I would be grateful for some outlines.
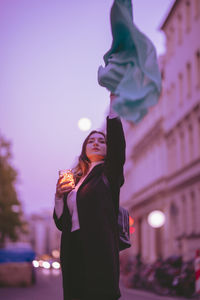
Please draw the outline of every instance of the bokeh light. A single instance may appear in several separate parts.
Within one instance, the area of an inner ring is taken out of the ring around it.
[[[162,211],[156,210],[154,211],[152,211],[148,216],[148,222],[150,226],[154,228],[158,228],[164,225],[165,221],[165,215]]]
[[[60,267],[60,263],[58,262],[54,262],[53,261],[52,266],[54,269],[59,269]]]
[[[60,257],[60,253],[59,250],[53,250],[52,252],[52,256],[55,258],[59,258]]]
[[[130,215],[129,217],[129,226],[133,226],[134,222],[134,220]]]
[[[130,234],[133,234],[135,232],[135,228],[134,227],[130,227]]]
[[[44,262],[43,263],[43,268],[48,269],[50,269],[50,263],[46,261]]]
[[[39,266],[39,262],[37,260],[33,260],[32,263],[35,268],[38,268]]]
[[[92,124],[90,119],[86,118],[81,118],[78,122],[78,126],[80,130],[84,131],[88,131],[91,127]]]

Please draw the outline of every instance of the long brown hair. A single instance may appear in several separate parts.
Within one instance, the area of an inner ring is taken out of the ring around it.
[[[94,130],[95,131],[91,131],[84,141],[82,146],[82,150],[80,155],[78,159],[78,164],[72,169],[75,179],[76,184],[80,179],[81,177],[86,175],[88,171],[90,165],[90,161],[86,154],[86,147],[89,139],[91,135],[97,133],[103,135],[103,136],[105,139],[106,142],[106,136],[103,132]]]

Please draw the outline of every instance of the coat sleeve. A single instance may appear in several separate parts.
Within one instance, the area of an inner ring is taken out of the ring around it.
[[[54,221],[57,228],[61,231],[63,230],[63,224],[66,224],[67,220],[67,216],[66,211],[67,210],[66,205],[66,201],[68,194],[69,193],[65,193],[63,198],[63,209],[62,213],[59,217],[57,216],[55,207],[54,206],[53,217]],[[62,200],[58,200],[61,201],[62,201]]]
[[[125,149],[126,145],[125,140],[122,124],[120,118],[115,118],[109,119],[109,117],[107,117],[107,153],[105,162],[104,167],[104,173],[108,180],[110,185],[113,196],[114,201],[119,201],[119,193],[120,187],[124,184],[123,168],[125,161]],[[119,203],[116,203],[118,208]]]
[[[62,215],[58,218],[55,211],[55,207],[53,213],[53,217],[56,227],[61,231],[62,231],[63,217],[63,212]]]

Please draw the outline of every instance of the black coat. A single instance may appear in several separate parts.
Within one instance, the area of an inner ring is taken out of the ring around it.
[[[119,118],[111,119],[107,118],[107,154],[105,162],[94,167],[78,189],[77,196],[77,207],[81,232],[81,239],[83,246],[84,256],[86,265],[85,280],[85,286],[90,295],[95,299],[95,295],[105,296],[116,297],[120,297],[119,282],[119,243],[118,224],[119,196],[120,188],[123,183],[123,167],[125,160],[125,142],[123,130],[121,122]],[[69,300],[70,296],[69,274],[68,269],[70,257],[69,254],[70,248],[69,237],[71,230],[71,217],[66,202],[67,193],[64,198],[64,207],[62,216],[58,219],[54,209],[54,220],[58,229],[62,231],[61,242],[61,263],[63,279],[64,299]],[[109,186],[105,182],[104,176],[108,178]]]

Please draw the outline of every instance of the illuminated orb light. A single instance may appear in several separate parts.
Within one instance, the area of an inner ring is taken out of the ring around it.
[[[80,130],[84,131],[88,131],[91,127],[91,120],[87,118],[81,118],[78,122],[78,126]]]
[[[43,263],[43,268],[48,269],[50,269],[50,263],[46,261],[44,262]]]
[[[38,268],[39,266],[39,262],[37,260],[33,260],[32,263],[35,268]]]
[[[54,269],[59,269],[60,267],[60,263],[58,262],[54,262],[53,261],[52,266]]]
[[[152,211],[148,216],[148,221],[149,225],[153,227],[154,228],[158,228],[164,225],[165,221],[165,215],[162,211],[156,210],[154,211]]]

